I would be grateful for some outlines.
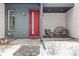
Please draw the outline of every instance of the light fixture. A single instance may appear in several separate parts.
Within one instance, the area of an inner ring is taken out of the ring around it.
[[[22,15],[25,16],[26,16],[26,12],[23,12]]]

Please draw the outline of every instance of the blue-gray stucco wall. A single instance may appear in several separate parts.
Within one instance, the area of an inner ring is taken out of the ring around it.
[[[36,4],[32,3],[30,4],[26,3],[28,4],[22,3],[16,3],[18,4],[14,3],[6,3],[5,6],[5,28],[6,26],[5,30],[5,34],[7,34],[4,36],[9,38],[8,33],[9,32],[8,29],[8,10],[16,10],[15,23],[15,28],[14,32],[11,32],[11,34],[12,34],[14,38],[28,38],[29,36],[29,11],[28,13],[29,9],[35,9],[33,8],[41,10],[40,9],[40,4]],[[27,14],[25,16],[21,13],[25,12]],[[10,35],[10,37],[11,37],[11,36]]]

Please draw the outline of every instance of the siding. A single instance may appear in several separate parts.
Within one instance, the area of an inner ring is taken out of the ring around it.
[[[15,27],[15,31],[13,32],[12,33],[15,39],[16,38],[28,38],[29,36],[29,14],[28,10],[31,9],[36,8],[34,9],[39,9],[40,11],[40,4],[30,4],[26,3],[28,4],[23,3],[22,5],[22,3],[20,4],[21,3],[15,4],[17,3],[13,4],[15,3],[11,4],[5,4],[6,10],[5,8],[6,12],[6,37],[8,33],[7,26],[8,28],[7,23],[7,13],[8,9],[12,10],[10,9],[15,9],[16,10],[16,14]],[[25,14],[27,15],[23,16],[23,12],[27,13]]]

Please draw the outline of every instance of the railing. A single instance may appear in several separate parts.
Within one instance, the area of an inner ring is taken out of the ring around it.
[[[41,38],[40,41],[42,44],[44,49],[46,49],[44,42],[43,38],[42,40]]]

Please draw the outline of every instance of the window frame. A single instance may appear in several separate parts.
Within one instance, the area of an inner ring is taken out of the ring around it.
[[[10,12],[13,11],[15,12],[15,10],[8,10],[8,31],[13,31],[15,30],[10,28],[10,23],[12,20],[10,20],[10,17],[13,15],[10,15]],[[14,28],[15,25],[11,24]],[[12,23],[16,21],[14,19]],[[13,16],[15,17],[15,13]]]

